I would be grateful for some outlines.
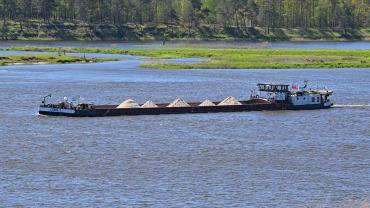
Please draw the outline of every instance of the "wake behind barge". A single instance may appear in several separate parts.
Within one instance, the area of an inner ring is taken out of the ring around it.
[[[186,103],[184,100],[178,99],[171,103],[154,104],[150,101],[140,105],[131,100],[127,100],[119,105],[98,105],[83,103],[74,104],[66,99],[62,102],[55,104],[47,104],[45,99],[49,96],[44,97],[43,103],[39,107],[39,115],[78,117],[93,117],[116,116],[152,115],[167,114],[180,114],[203,113],[234,112],[253,111],[296,110],[305,110],[330,108],[333,104],[328,97],[334,92],[330,90],[307,90],[307,83],[304,87],[294,86],[290,89],[289,85],[263,84],[258,84],[259,95],[253,92],[249,100],[239,101],[231,96],[220,102],[212,102],[208,100],[201,102]],[[263,97],[261,93],[268,95]]]

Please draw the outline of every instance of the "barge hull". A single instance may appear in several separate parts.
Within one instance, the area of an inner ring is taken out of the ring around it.
[[[299,106],[285,105],[263,104],[252,104],[250,105],[244,105],[222,106],[207,106],[185,107],[174,107],[144,108],[131,108],[119,109],[111,107],[103,106],[95,106],[91,109],[83,110],[66,111],[62,111],[59,109],[40,109],[38,113],[42,115],[53,116],[82,117],[95,117],[118,116],[126,116],[149,115],[174,114],[184,114],[207,113],[237,112],[256,111],[265,111],[288,110],[308,110],[329,108],[331,106],[324,106],[320,104],[316,105],[297,107]]]

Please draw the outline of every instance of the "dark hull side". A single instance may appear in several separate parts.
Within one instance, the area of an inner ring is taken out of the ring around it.
[[[169,107],[149,108],[135,108],[119,109],[110,107],[106,107],[102,106],[86,110],[74,110],[66,112],[59,109],[55,109],[39,108],[39,115],[57,116],[80,117],[94,117],[117,116],[126,116],[149,115],[172,114],[184,114],[207,113],[234,112],[255,111],[259,111],[290,110],[308,110],[329,108],[330,106],[326,107],[320,104],[314,105],[297,106],[287,105],[263,104],[251,104],[247,105],[220,106],[209,106],[179,107],[175,107],[167,108]]]

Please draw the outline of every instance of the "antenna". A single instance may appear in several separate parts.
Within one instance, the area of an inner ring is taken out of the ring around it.
[[[308,80],[304,80],[304,84],[305,84],[303,88],[306,88],[308,85]]]

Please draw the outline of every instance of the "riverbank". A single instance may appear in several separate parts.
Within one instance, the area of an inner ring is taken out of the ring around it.
[[[253,49],[182,49],[180,50],[171,50],[167,51],[161,50],[146,52],[141,51],[135,52],[143,55],[161,59],[166,58],[193,57],[204,58],[205,62],[197,63],[183,64],[159,62],[154,61],[143,63],[142,66],[148,68],[173,69],[259,69],[277,69],[300,68],[370,68],[370,51],[334,50],[293,50]]]
[[[4,48],[1,50],[24,51],[47,52],[54,52],[63,51],[67,53],[92,53],[115,54],[120,54],[150,57],[151,61],[144,61],[141,66],[147,68],[172,69],[264,69],[276,69],[299,68],[370,68],[370,50],[337,50],[333,49],[317,50],[283,49],[258,49],[204,48],[200,47],[188,48],[172,48],[150,49],[119,49],[97,48],[64,48],[42,47],[21,47],[19,48]],[[168,59],[174,59],[176,58],[202,58],[204,61],[200,63],[177,63],[162,61]]]
[[[42,54],[25,54],[27,55],[21,54],[23,55],[0,55],[0,66],[14,65],[29,64],[58,64],[79,63],[92,63],[110,61],[116,61],[119,59],[105,58],[86,58],[75,56],[64,55]]]
[[[225,27],[218,25],[210,25],[202,24],[196,27],[190,29],[185,25],[167,25],[161,24],[157,25],[149,24],[124,24],[120,25],[108,24],[89,24],[81,22],[64,22],[54,21],[46,22],[38,20],[31,20],[25,23],[11,21],[7,21],[6,28],[0,31],[0,37],[4,40],[129,40],[133,41],[138,40],[235,40],[241,40],[288,41],[305,41],[314,40],[318,41],[323,40],[337,41],[360,40],[370,40],[370,28],[356,29],[335,29],[323,28],[319,29],[313,28],[272,28],[269,33],[265,33],[264,28],[255,27],[239,28],[231,26]]]

